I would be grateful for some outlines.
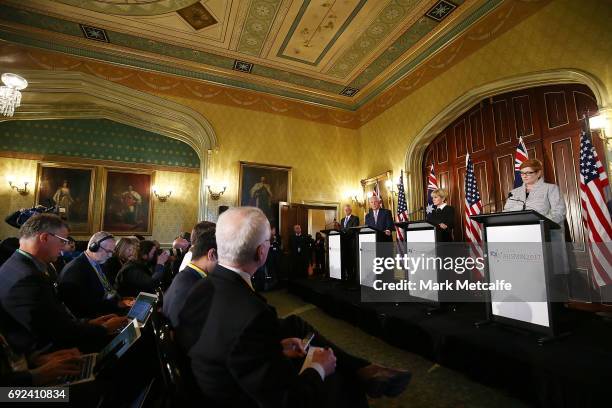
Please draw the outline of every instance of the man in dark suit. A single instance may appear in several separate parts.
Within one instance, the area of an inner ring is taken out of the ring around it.
[[[350,204],[345,204],[343,208],[345,215],[340,222],[339,227],[342,232],[341,239],[341,261],[342,265],[343,279],[347,281],[351,284],[355,284],[357,275],[356,270],[356,243],[357,235],[355,230],[348,230],[350,228],[359,226],[359,217],[352,214],[352,208]]]
[[[133,304],[132,298],[121,299],[105,275],[102,266],[112,255],[116,244],[113,235],[100,230],[91,236],[86,250],[66,265],[62,270],[58,279],[58,288],[59,296],[75,316],[82,318],[87,317],[95,317],[110,313],[125,314],[128,307]]]
[[[202,221],[207,225],[198,229],[198,234],[194,234],[191,248],[192,260],[185,268],[176,275],[171,284],[164,294],[163,309],[163,313],[170,321],[173,327],[177,328],[179,324],[179,314],[183,307],[190,291],[198,281],[205,278],[215,267],[217,263],[215,231],[216,227],[214,223],[206,221]]]
[[[365,224],[379,231],[377,234],[377,242],[392,242],[393,240],[391,231],[395,230],[393,216],[390,210],[382,208],[381,207],[382,200],[378,197],[373,195],[373,196],[369,198],[370,211],[365,215]]]
[[[290,247],[292,279],[300,278],[304,278],[308,276],[308,267],[311,253],[310,250],[310,241],[306,235],[302,234],[301,225],[297,224],[294,227],[294,234],[290,236]]]
[[[369,198],[370,211],[365,215],[365,224],[377,230],[376,237],[376,253],[378,257],[392,257],[393,253],[392,242],[393,242],[392,231],[395,230],[393,216],[390,210],[382,208],[382,201],[380,197],[374,195]],[[386,282],[392,282],[394,279],[394,270],[387,270],[379,277]]]
[[[396,395],[404,389],[410,377],[409,373],[381,367],[349,355],[328,342],[304,321],[295,316],[279,320],[275,311],[252,287],[250,278],[265,261],[269,248],[270,227],[266,217],[259,209],[247,207],[229,209],[218,219],[216,235],[218,246],[219,264],[207,278],[199,281],[190,293],[181,313],[177,339],[182,348],[188,352],[193,373],[203,394],[225,407],[361,407],[366,403],[363,390],[372,396]],[[304,370],[298,371],[306,354],[301,339],[309,332],[316,333],[312,344],[326,348],[312,350],[312,360],[305,360]],[[333,386],[343,383],[349,392],[333,393]],[[338,354],[338,366],[344,383],[334,374],[336,362],[334,354]]]
[[[22,225],[20,232],[20,247],[0,269],[0,287],[1,321],[7,341],[16,351],[21,353],[43,348],[51,344],[56,348],[77,346],[83,351],[98,351],[108,340],[108,336],[127,323],[127,318],[108,315],[86,322],[77,320],[58,299],[53,285],[48,278],[47,264],[56,259],[67,240],[68,230],[66,225],[58,216],[50,214],[39,214],[33,216]]]

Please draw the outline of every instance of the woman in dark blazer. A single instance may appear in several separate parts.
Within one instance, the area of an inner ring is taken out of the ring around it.
[[[428,221],[436,226],[436,238],[438,242],[453,242],[453,232],[455,216],[455,212],[454,208],[446,203],[448,193],[446,189],[440,188],[432,192],[432,199],[433,203],[436,207],[431,214],[428,215]]]

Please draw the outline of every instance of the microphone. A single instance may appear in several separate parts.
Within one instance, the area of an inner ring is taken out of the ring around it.
[[[422,207],[420,207],[414,211],[409,213],[408,215],[407,213],[407,217],[410,218],[410,216],[411,216],[422,211],[424,211],[424,207],[420,206]]]
[[[508,195],[508,200],[516,201],[521,203],[523,204],[522,209],[524,212],[526,209],[526,201],[520,199],[512,198],[513,196],[512,192],[509,192]]]

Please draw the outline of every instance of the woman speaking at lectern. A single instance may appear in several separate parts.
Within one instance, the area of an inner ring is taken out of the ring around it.
[[[523,182],[523,185],[514,189],[509,193],[508,198],[504,207],[504,212],[526,210],[534,210],[560,225],[563,232],[566,209],[564,201],[557,185],[545,183],[542,177],[542,163],[536,159],[530,159],[523,162],[520,167],[521,178]]]

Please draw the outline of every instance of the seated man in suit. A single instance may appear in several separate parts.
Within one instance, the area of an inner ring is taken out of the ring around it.
[[[201,391],[215,402],[227,407],[312,407],[316,406],[355,407],[368,405],[362,391],[367,391],[373,396],[396,395],[404,389],[410,377],[409,373],[383,368],[344,353],[316,333],[312,344],[326,347],[314,351],[311,359],[300,374],[301,359],[305,356],[301,338],[314,329],[297,318],[279,320],[274,309],[266,304],[266,300],[255,292],[251,285],[251,277],[260,266],[264,264],[269,250],[270,225],[262,210],[251,207],[239,207],[227,210],[218,219],[216,234],[219,263],[207,279],[200,280],[190,293],[180,316],[181,325],[177,331],[177,339],[182,348],[188,352],[193,373]],[[333,385],[343,382],[334,374],[336,370],[336,354],[338,354],[338,363],[343,372],[342,380],[349,393],[333,393]],[[363,388],[352,382],[363,381]]]
[[[125,314],[127,310],[133,303],[133,299],[121,299],[103,272],[102,265],[112,256],[116,244],[113,235],[107,232],[99,231],[92,235],[85,251],[67,264],[62,270],[59,276],[58,283],[59,296],[62,300],[77,317],[95,317],[105,314],[112,313]]]
[[[183,307],[190,291],[193,287],[200,279],[204,279],[215,267],[217,263],[215,231],[216,227],[214,223],[205,221],[201,223],[206,223],[206,227],[199,228],[196,234],[192,236],[193,242],[190,250],[192,255],[191,260],[187,267],[178,273],[173,280],[170,286],[164,294],[163,313],[170,321],[173,327],[177,328],[179,324],[179,314]]]
[[[0,268],[0,316],[6,339],[17,352],[24,353],[46,347],[51,343],[55,348],[68,347],[77,347],[82,351],[97,351],[109,340],[108,335],[113,334],[127,323],[127,318],[108,315],[86,322],[77,320],[67,307],[58,300],[55,289],[48,276],[47,264],[56,259],[67,240],[68,227],[58,216],[50,214],[39,214],[33,216],[24,223],[20,230],[20,247]]]

